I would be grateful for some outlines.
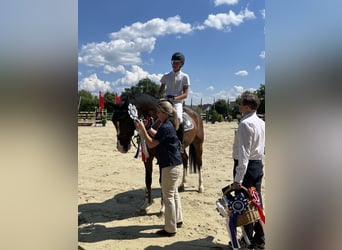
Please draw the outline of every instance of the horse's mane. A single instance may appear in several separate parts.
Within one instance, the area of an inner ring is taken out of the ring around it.
[[[133,104],[141,106],[142,105],[150,104],[151,103],[157,105],[159,100],[156,98],[146,93],[132,93],[127,95],[126,99],[129,103],[133,103]]]
[[[139,112],[140,116],[141,115],[147,116],[146,115],[155,117],[157,105],[158,105],[159,99],[156,98],[146,93],[132,93],[125,96],[122,99],[122,101],[125,102],[125,106],[129,104],[134,104],[137,108]]]

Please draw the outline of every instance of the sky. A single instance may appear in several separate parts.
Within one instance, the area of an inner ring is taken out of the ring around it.
[[[190,79],[189,93],[185,104],[210,104],[220,99],[228,101],[233,101],[246,90],[254,91],[265,83],[265,0],[259,0],[122,0],[108,1],[79,0],[78,5],[78,90],[84,89],[97,96],[100,91],[116,92],[120,94],[127,88],[137,84],[142,78],[148,78],[160,85],[162,75],[172,70],[171,65],[171,57],[174,52],[182,52],[185,56],[185,63],[181,70],[189,75]]]

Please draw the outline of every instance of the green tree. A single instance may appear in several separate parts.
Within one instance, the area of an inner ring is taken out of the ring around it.
[[[156,96],[157,93],[159,89],[159,85],[154,82],[148,78],[143,78],[145,79],[141,79],[136,85],[132,86],[129,88],[125,88],[124,92],[120,95],[123,96],[125,96],[132,93],[146,93],[151,95],[152,96]]]
[[[218,122],[219,115],[217,111],[216,111],[214,107],[213,109],[211,109],[210,113],[211,119],[211,123],[212,123],[214,124],[217,120]]]
[[[215,110],[216,110],[219,115],[220,113],[223,117],[227,117],[228,115],[227,104],[226,100],[220,99],[219,100],[215,102],[214,107],[215,105]]]
[[[260,100],[260,105],[257,111],[258,114],[265,114],[265,84],[261,84],[258,90],[257,90],[253,93],[258,96]]]
[[[94,111],[95,107],[99,106],[98,105],[98,98],[97,96],[93,96],[89,91],[84,90],[80,90],[81,91],[78,91],[79,109],[79,111]]]
[[[112,92],[108,92],[108,91],[104,94],[104,98],[109,100],[115,102],[116,98],[116,93]],[[107,108],[107,113],[113,113],[113,107],[108,105],[105,105],[106,110]]]
[[[260,100],[260,104],[259,107],[257,111],[258,114],[265,114],[265,84],[261,84],[260,86],[257,90],[253,92],[249,91],[248,90],[243,92],[242,95],[245,94],[252,93],[256,95],[257,95]],[[234,107],[231,107],[232,117],[234,117],[238,119],[239,119],[238,116],[239,114],[240,116],[239,105],[241,102],[241,95],[240,95],[236,98],[235,105],[232,106]]]
[[[233,119],[237,119],[237,115],[241,114],[240,113],[239,109],[239,105],[241,102],[241,96],[238,96],[235,101],[235,104],[231,105],[230,110],[231,114]]]

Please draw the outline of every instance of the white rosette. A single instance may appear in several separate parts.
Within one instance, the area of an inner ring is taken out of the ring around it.
[[[137,109],[135,105],[130,103],[128,106],[128,113],[133,120],[138,119],[138,113]]]
[[[138,111],[135,105],[130,103],[129,102],[128,109],[128,113],[132,120],[138,119]],[[146,158],[149,158],[149,155],[146,143],[144,137],[142,136],[142,132],[138,129],[137,129],[141,139],[141,146]]]

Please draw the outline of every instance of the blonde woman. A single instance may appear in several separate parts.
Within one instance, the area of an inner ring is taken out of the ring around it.
[[[163,200],[165,204],[165,224],[163,229],[156,232],[160,236],[165,236],[170,237],[175,236],[177,229],[181,227],[183,223],[183,220],[180,196],[178,192],[178,184],[182,169],[182,160],[179,148],[179,142],[176,131],[178,129],[179,123],[177,112],[170,102],[166,101],[160,101],[158,112],[158,119],[161,123],[157,130],[150,128],[147,132],[143,122],[139,120],[135,121],[136,125],[140,130],[149,148],[156,148],[156,155],[161,172],[161,183]]]

